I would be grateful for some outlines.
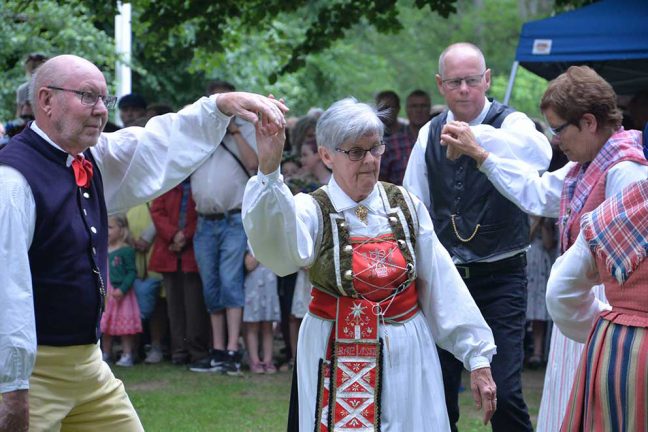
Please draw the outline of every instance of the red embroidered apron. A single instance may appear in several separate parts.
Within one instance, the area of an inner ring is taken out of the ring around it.
[[[351,431],[377,431],[380,427],[380,379],[382,364],[382,354],[378,328],[380,322],[403,322],[414,316],[419,310],[415,283],[403,286],[408,279],[407,263],[399,249],[393,235],[388,234],[370,239],[352,237],[353,253],[352,268],[354,276],[353,286],[358,295],[354,297],[336,297],[314,288],[309,311],[320,318],[335,321],[327,349],[326,359],[321,361],[317,407],[317,418],[321,421],[317,430],[324,432],[340,430]]]

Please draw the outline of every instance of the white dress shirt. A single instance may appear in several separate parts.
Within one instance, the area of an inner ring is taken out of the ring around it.
[[[417,271],[416,285],[422,312],[404,323],[380,325],[381,338],[390,339],[385,348],[381,423],[384,430],[449,431],[445,402],[437,396],[443,394],[443,383],[435,343],[452,353],[470,370],[488,366],[495,351],[493,336],[450,258],[435,234],[430,216],[421,201],[412,196],[411,214],[419,221],[416,236],[415,264]],[[311,196],[303,193],[293,196],[278,170],[268,175],[260,173],[248,182],[243,201],[243,221],[254,255],[265,265],[279,275],[286,275],[311,265],[317,256],[315,245],[320,227],[318,219],[318,206]],[[301,325],[298,343],[298,358],[300,430],[311,430],[313,426],[317,378],[317,366],[320,358],[324,357],[332,323],[307,313]],[[335,209],[344,215],[351,236],[372,237],[391,232],[381,185],[377,185],[367,198],[357,203],[342,191],[333,175],[326,189]],[[356,216],[354,210],[360,203],[369,209],[367,226]]]
[[[131,207],[150,200],[166,192],[184,179],[210,155],[221,141],[230,119],[218,110],[215,97],[203,98],[178,112],[152,118],[145,127],[130,127],[111,133],[103,133],[91,151],[103,178],[105,198],[109,213],[125,212]],[[0,165],[0,362],[0,393],[28,388],[37,349],[32,287],[28,255],[35,227],[35,201],[29,185],[24,177],[15,169]],[[52,145],[59,148],[32,122],[32,129]]]
[[[523,162],[526,168],[532,170],[536,173],[546,170],[551,159],[551,147],[546,137],[536,130],[534,123],[522,112],[513,112],[505,118],[500,128],[495,128],[489,125],[481,124],[490,109],[491,102],[486,100],[484,107],[479,116],[469,123],[478,143],[488,152],[518,163]],[[431,200],[429,191],[428,172],[425,157],[428,142],[430,121],[421,128],[417,141],[412,150],[404,178],[403,185],[412,193],[421,199],[425,206],[430,210]],[[517,254],[525,249],[504,254],[489,258],[488,261],[496,261]],[[453,121],[454,117],[452,112],[448,112],[447,122]],[[453,257],[456,263],[460,263],[459,258]]]
[[[249,178],[248,174],[225,148],[219,146],[212,156],[191,175],[191,188],[193,200],[196,204],[196,210],[200,214],[224,213],[231,210],[240,209],[245,186]],[[235,121],[243,138],[255,152],[257,152],[256,139],[256,131],[253,124],[235,116]],[[240,158],[237,141],[232,134],[226,134],[223,140],[228,149]]]

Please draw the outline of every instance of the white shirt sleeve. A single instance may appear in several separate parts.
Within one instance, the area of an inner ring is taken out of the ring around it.
[[[316,205],[311,197],[305,194],[292,195],[291,190],[283,183],[283,179],[278,170],[267,175],[260,172],[248,181],[242,203],[243,224],[254,256],[277,275],[283,276],[297,272],[300,268],[308,266],[313,262],[315,238],[318,218]]]
[[[612,167],[607,173],[605,194],[607,198],[615,195],[631,184],[648,178],[648,165],[644,165],[631,161],[622,161]]]
[[[471,127],[480,145],[487,151],[500,157],[521,162],[536,172],[544,172],[548,167],[552,154],[551,146],[545,135],[536,130],[534,123],[523,113],[515,111],[505,118],[500,128],[495,128],[489,125],[483,124],[476,125]]]
[[[17,170],[7,166],[0,166],[0,270],[0,353],[0,393],[29,388],[29,378],[33,369],[37,348],[32,286],[28,254],[33,237],[36,217],[34,197],[26,180]]]
[[[434,230],[431,218],[421,201],[413,199],[419,219],[419,230],[416,241],[417,271],[417,289],[419,296],[419,302],[430,327],[435,342],[442,348],[454,354],[457,359],[461,361],[466,369],[471,370],[489,366],[492,358],[496,351],[493,335],[456,268],[448,252],[441,244]]]
[[[529,166],[515,159],[500,157],[494,153],[490,153],[479,169],[486,175],[497,190],[508,199],[518,206],[522,211],[534,215],[558,218],[560,210],[560,202],[564,180],[569,170],[574,166],[573,162],[567,163],[564,167],[552,172],[546,172],[541,175]]]
[[[602,311],[611,309],[610,305],[597,299],[594,294],[592,287],[598,283],[598,273],[595,261],[582,234],[580,234],[574,244],[562,256],[557,259],[552,268],[547,286],[546,298],[547,308],[552,318],[563,334],[578,342],[585,343],[595,321]]]
[[[410,155],[403,181],[403,185],[409,192],[417,197],[422,201],[426,208],[430,208],[431,203],[429,190],[427,166],[425,160],[425,155],[429,133],[430,121],[421,128],[415,144]]]
[[[220,143],[226,131],[230,118],[219,111],[216,105],[216,96],[208,98],[204,97],[178,112],[154,117],[143,127],[131,127],[122,129],[115,132],[102,134],[97,145],[91,149],[103,176],[105,198],[109,213],[124,212],[136,205],[162,195],[187,177],[204,161],[209,157]]]

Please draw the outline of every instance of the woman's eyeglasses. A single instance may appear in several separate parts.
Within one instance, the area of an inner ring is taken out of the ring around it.
[[[552,136],[559,136],[567,126],[571,124],[571,122],[567,122],[555,128],[548,127],[549,131]]]
[[[369,149],[365,149],[360,147],[354,147],[348,150],[345,150],[340,148],[336,148],[335,151],[343,153],[352,161],[358,161],[363,160],[369,151],[373,157],[378,157],[384,154],[386,148],[385,144],[380,144],[375,146],[374,146]]]

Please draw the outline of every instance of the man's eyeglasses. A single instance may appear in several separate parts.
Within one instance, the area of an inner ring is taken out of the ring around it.
[[[476,87],[480,85],[484,76],[485,72],[478,75],[473,75],[464,77],[454,78],[442,80],[442,84],[447,88],[452,90],[457,89],[462,86],[461,85],[464,80],[467,86],[472,87]]]
[[[91,92],[80,91],[52,86],[47,86],[47,88],[54,90],[64,91],[74,93],[80,96],[82,104],[94,107],[97,103],[100,98],[108,110],[112,109],[115,107],[117,100],[117,96],[102,95]]]
[[[559,136],[566,127],[572,123],[570,122],[565,122],[565,123],[555,128],[548,127],[549,131],[552,136]]]
[[[334,149],[338,152],[343,153],[352,161],[358,161],[363,160],[368,152],[374,157],[378,157],[384,154],[386,148],[385,144],[379,144],[368,149],[364,149],[360,147],[354,147],[348,150],[346,150],[339,148]]]

